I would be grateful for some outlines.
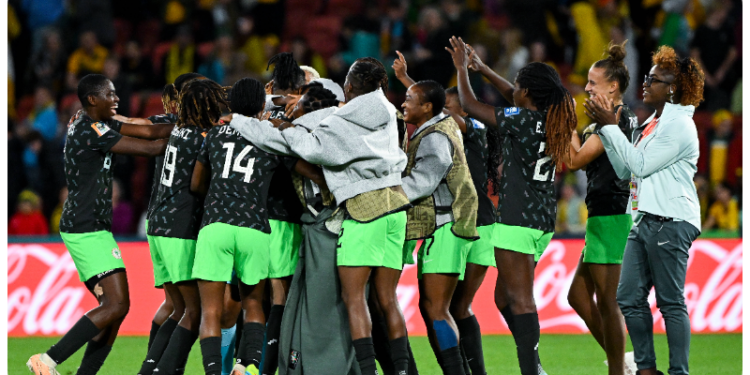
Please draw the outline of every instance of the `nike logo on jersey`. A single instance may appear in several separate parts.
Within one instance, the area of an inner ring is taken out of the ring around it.
[[[659,247],[660,246],[661,246],[670,242],[671,241],[667,241],[663,242],[659,242],[657,243]]]

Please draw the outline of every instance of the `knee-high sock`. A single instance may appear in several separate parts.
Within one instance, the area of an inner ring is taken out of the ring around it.
[[[433,323],[433,327],[440,351],[439,357],[442,359],[441,365],[445,375],[464,375],[463,361],[458,344],[458,338],[452,327],[444,320],[435,320]]]
[[[264,345],[264,353],[262,362],[262,374],[274,375],[278,367],[279,355],[279,342],[282,318],[285,306],[283,305],[275,305],[271,307],[269,316],[266,327],[266,337]]]
[[[368,337],[352,341],[355,351],[355,355],[359,365],[362,375],[377,375],[377,367],[375,361],[375,352],[372,338]]]
[[[501,310],[501,313],[505,319],[508,325],[512,333],[514,330],[513,322],[514,322],[513,316],[514,316],[511,311],[510,306],[507,306]],[[542,366],[537,350],[537,359],[540,369]],[[543,370],[539,373],[542,374],[546,374]]]
[[[460,334],[460,345],[465,352],[472,375],[482,375],[486,374],[483,353],[481,333],[479,324],[475,316],[473,315],[470,317],[456,321],[457,326]]]
[[[387,325],[382,316],[375,309],[371,310],[372,330],[372,338],[377,362],[379,363],[384,375],[396,375],[391,354],[391,348],[388,337],[388,330]]]
[[[46,353],[55,363],[59,364],[66,360],[84,345],[98,335],[100,331],[88,317],[84,315],[75,324],[60,340],[49,349]]]
[[[176,327],[178,322],[170,318],[165,321],[159,329],[150,348],[145,360],[143,362],[138,374],[143,375],[151,375],[157,364],[160,360],[165,350]]]
[[[179,325],[174,331],[169,343],[162,356],[156,366],[159,374],[173,375],[183,370],[191,349],[199,334],[191,332],[191,331]]]
[[[147,350],[148,351],[152,345],[153,342],[160,327],[161,326],[154,321],[152,321],[151,327],[149,335],[149,339],[148,343]]]
[[[522,375],[536,375],[539,373],[538,350],[538,346],[540,334],[540,330],[538,318],[538,314],[535,312],[526,314],[514,315],[514,330],[513,334],[517,348],[517,354]]]
[[[203,360],[204,371],[205,375],[221,375],[221,337],[208,337],[200,340],[200,343]]]
[[[390,349],[392,361],[395,372],[396,375],[407,375],[409,368],[409,362],[410,356],[408,348],[408,337],[404,336],[390,341]]]
[[[77,371],[76,375],[96,375],[102,366],[107,357],[111,351],[112,347],[92,340],[88,344],[86,349],[80,366]]]
[[[222,360],[222,375],[228,375],[231,371],[233,367],[234,363],[235,341],[236,325],[233,327],[221,330],[222,334],[222,344],[221,348]]]
[[[237,358],[237,364],[247,367],[254,366],[258,369],[260,369],[260,363],[262,355],[263,345],[265,330],[265,325],[258,323],[245,323],[243,326],[243,334]]]

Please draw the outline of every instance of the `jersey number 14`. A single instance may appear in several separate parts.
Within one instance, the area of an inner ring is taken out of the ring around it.
[[[240,165],[242,161],[253,148],[252,146],[245,146],[234,159],[234,164],[232,161],[235,147],[235,143],[231,142],[223,143],[223,148],[227,148],[227,151],[221,178],[229,178],[230,166],[232,171],[245,174],[243,180],[246,183],[250,182],[253,171],[253,169],[255,158],[249,158],[245,166]]]

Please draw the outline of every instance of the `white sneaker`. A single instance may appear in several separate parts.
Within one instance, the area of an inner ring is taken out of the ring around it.
[[[634,352],[626,352],[624,358],[624,374],[627,375],[636,375],[637,370],[637,366],[634,360]],[[605,359],[604,363],[607,367],[609,362]]]

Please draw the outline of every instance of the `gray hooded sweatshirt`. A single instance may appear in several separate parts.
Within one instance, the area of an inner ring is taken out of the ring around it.
[[[312,132],[300,127],[288,128],[282,131],[272,127],[271,123],[235,114],[229,126],[235,128],[245,138],[260,148],[268,151],[296,156],[311,163],[322,166],[327,185],[336,199],[337,204],[363,193],[389,187],[401,185],[401,174],[405,168],[407,160],[405,153],[399,147],[396,112],[395,108],[386,98],[381,89],[355,98],[323,119]]]

